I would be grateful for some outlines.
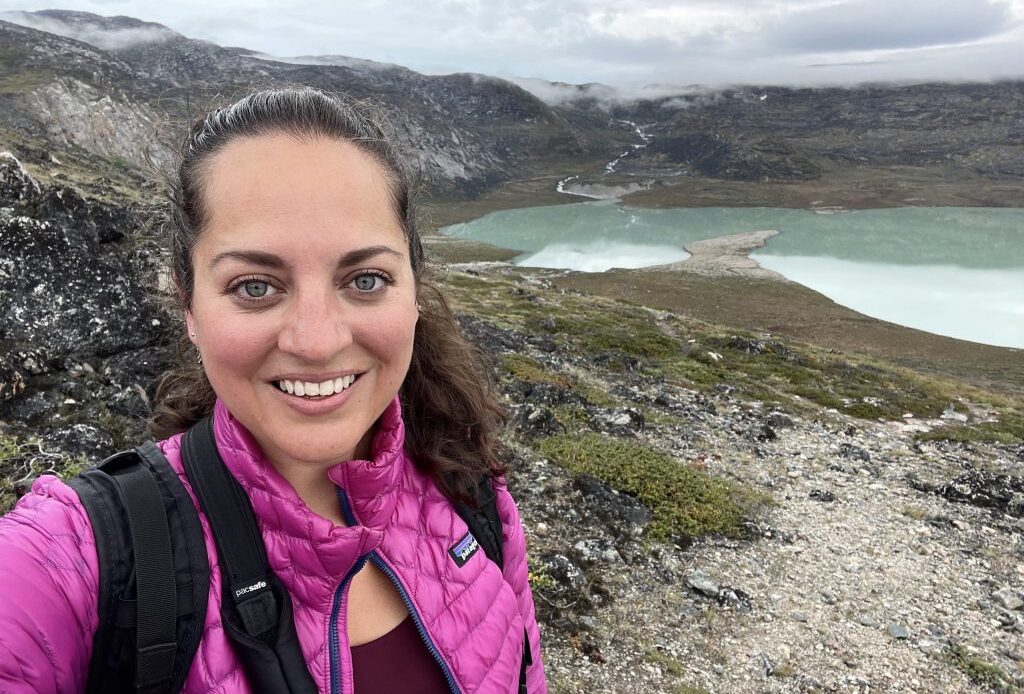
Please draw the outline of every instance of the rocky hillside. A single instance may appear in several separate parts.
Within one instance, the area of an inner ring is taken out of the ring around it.
[[[627,101],[601,85],[533,85],[548,103],[510,81],[474,74],[428,76],[397,66],[334,55],[279,59],[188,38],[160,25],[125,17],[108,18],[81,12],[49,11],[0,13],[0,139],[29,166],[48,166],[52,152],[59,160],[101,158],[108,168],[142,167],[148,155],[158,163],[167,159],[185,123],[217,98],[242,93],[254,86],[306,84],[381,103],[434,193],[442,200],[476,198],[494,189],[526,182],[527,195],[515,204],[530,204],[572,173],[581,178],[565,190],[594,192],[597,185],[616,193],[671,187],[694,180],[795,184],[824,180],[841,189],[862,180],[877,181],[881,171],[949,187],[972,181],[967,204],[1020,204],[1019,182],[1024,168],[1024,82],[876,86],[848,89],[800,89],[749,87],[716,91],[682,89],[679,96]],[[960,199],[938,200],[939,204],[964,204]],[[552,90],[566,92],[553,100]]]
[[[657,119],[654,142],[644,153],[654,159],[689,165],[704,175],[725,179],[786,181],[820,176],[823,168],[846,166],[945,166],[982,175],[995,181],[1019,179],[1024,173],[1024,82],[1004,82],[991,84],[939,85],[877,86],[849,89],[746,88],[722,91],[711,100],[704,95],[678,97],[660,102],[660,109],[671,103],[672,116]],[[649,106],[641,115],[656,117]]]
[[[7,18],[90,40],[98,45],[0,20],[0,127],[32,137],[48,149],[81,149],[117,162],[143,165],[147,149],[159,161],[167,156],[167,147],[153,147],[152,142],[174,143],[188,118],[201,112],[216,96],[242,93],[254,86],[304,84],[379,102],[425,175],[437,192],[471,196],[498,183],[526,174],[555,160],[604,156],[607,145],[598,139],[581,140],[564,118],[527,92],[506,81],[470,74],[428,77],[403,68],[351,61],[347,64],[304,64],[259,57],[244,49],[223,47],[187,38],[162,27],[125,18],[109,19],[83,13],[48,11],[29,14],[12,12]],[[30,152],[17,152],[28,160]],[[127,34],[134,40],[117,40]]]
[[[521,503],[552,691],[559,692],[1011,691],[1024,685],[1024,401],[858,357],[711,324],[687,316],[555,288],[556,271],[529,271],[499,263],[449,263],[443,282],[469,339],[487,348],[512,419],[505,440],[511,487]],[[116,188],[97,182],[93,191],[40,183],[6,152],[0,158],[0,505],[5,510],[40,473],[68,475],[142,438],[154,380],[170,361],[180,324],[140,291],[153,267],[139,220]],[[450,256],[445,242],[433,241],[431,254],[442,263]]]

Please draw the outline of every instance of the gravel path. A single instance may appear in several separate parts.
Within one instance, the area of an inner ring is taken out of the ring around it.
[[[712,400],[682,389],[672,393],[674,414],[689,414],[687,424],[636,431],[634,435],[680,459],[771,492],[776,504],[754,530],[755,540],[707,540],[687,549],[653,545],[618,536],[622,528],[601,521],[606,501],[594,501],[563,471],[525,448],[511,484],[522,504],[533,558],[559,553],[582,574],[554,571],[561,583],[580,586],[573,597],[542,601],[548,669],[554,692],[585,692],[1002,691],[1024,684],[1024,613],[1018,604],[1024,586],[1023,499],[1018,498],[1017,515],[952,501],[920,488],[949,482],[970,469],[1017,475],[1024,473],[1024,447],[915,443],[912,433],[929,423],[878,423],[849,419],[832,411],[824,422],[774,415],[724,396]],[[653,400],[649,385],[633,388],[638,403]]]

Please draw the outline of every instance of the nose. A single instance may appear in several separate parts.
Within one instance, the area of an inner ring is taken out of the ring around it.
[[[282,351],[293,355],[308,363],[325,364],[353,342],[350,318],[343,301],[332,291],[310,291],[298,292],[285,308],[282,325],[278,337],[278,348]]]

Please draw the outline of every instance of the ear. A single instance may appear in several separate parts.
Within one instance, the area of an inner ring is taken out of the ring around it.
[[[197,346],[197,333],[195,327],[194,317],[191,310],[185,309],[185,319],[187,331],[190,341]]]

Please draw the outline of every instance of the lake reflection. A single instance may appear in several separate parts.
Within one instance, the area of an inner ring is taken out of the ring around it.
[[[639,268],[685,260],[690,255],[677,246],[638,244],[601,240],[590,243],[555,243],[547,246],[539,251],[522,255],[515,259],[516,265],[547,268],[559,268],[587,272],[603,272],[613,268]]]

